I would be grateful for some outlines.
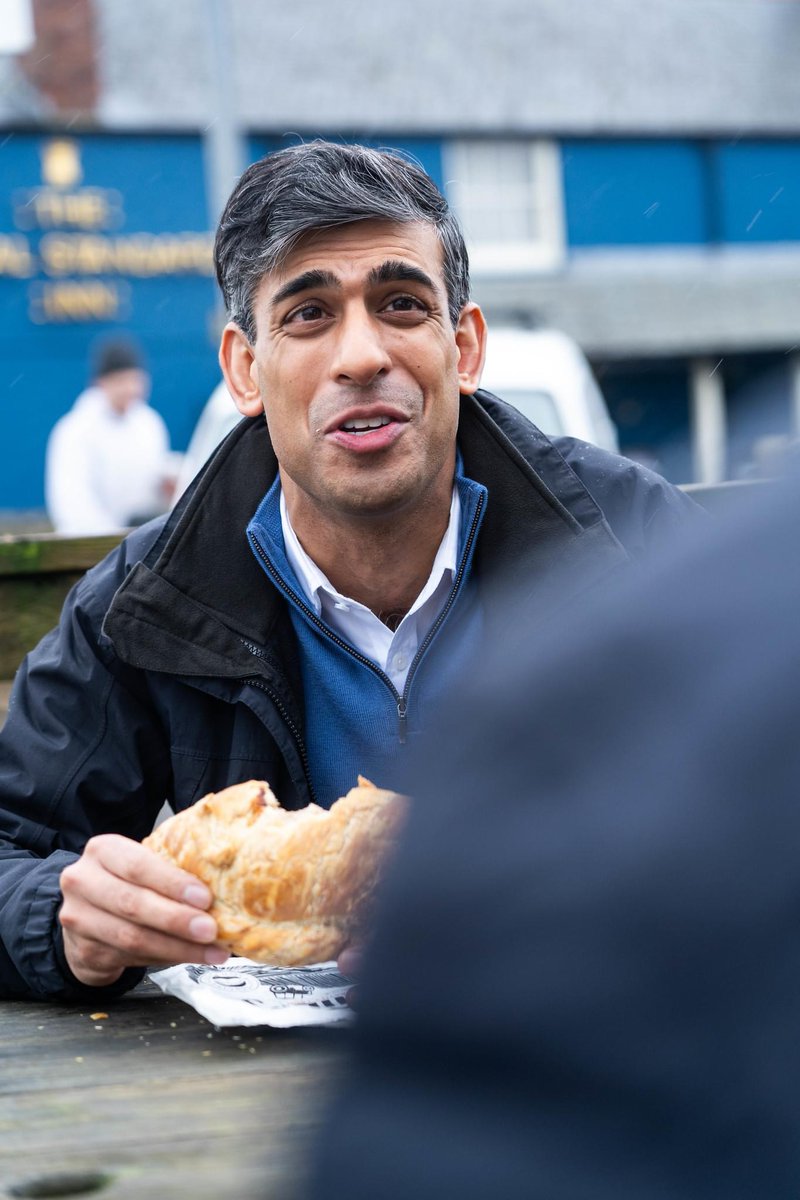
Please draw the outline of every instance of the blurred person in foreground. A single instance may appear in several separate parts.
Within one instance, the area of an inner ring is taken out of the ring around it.
[[[791,1200],[800,1188],[800,737],[800,539],[797,532],[800,488],[798,481],[674,548],[649,574],[614,579],[602,597],[537,630],[528,609],[509,609],[510,638],[441,721],[417,762],[408,835],[389,877],[359,993],[353,1076],[346,1092],[336,1098],[319,1157],[314,1199],[328,1195],[331,1179],[346,1179],[350,1200],[516,1197],[568,1200]]]
[[[138,525],[165,511],[169,497],[169,435],[163,419],[148,403],[151,382],[138,346],[128,338],[115,338],[99,343],[93,356],[92,384],[79,395],[70,411],[56,422],[47,443],[45,477],[46,510],[55,531],[67,534],[105,534]]]
[[[167,517],[135,531],[72,591],[59,625],[21,665],[0,739],[0,994],[85,997],[124,992],[154,963],[222,961],[207,887],[137,843],[150,831],[165,800],[181,810],[208,792],[251,778],[266,779],[283,807],[329,806],[363,774],[384,788],[397,787],[407,754],[436,708],[454,695],[486,630],[507,624],[493,590],[507,572],[526,584],[533,614],[566,600],[568,592],[550,586],[565,558],[576,562],[573,590],[656,550],[667,534],[695,522],[697,506],[666,481],[622,458],[569,438],[550,440],[512,408],[479,388],[487,330],[480,308],[471,300],[464,238],[444,198],[424,171],[398,156],[361,147],[317,142],[285,149],[250,166],[238,182],[222,216],[215,243],[217,275],[231,317],[222,334],[219,363],[242,417]]]

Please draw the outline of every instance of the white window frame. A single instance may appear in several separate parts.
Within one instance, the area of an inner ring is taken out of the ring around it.
[[[454,210],[465,227],[471,268],[473,275],[519,274],[552,270],[562,265],[565,258],[565,229],[562,164],[559,144],[551,140],[504,137],[498,141],[517,147],[530,157],[531,176],[530,203],[539,233],[535,240],[511,242],[503,241],[475,241],[470,238],[468,209],[465,205],[463,192],[470,184],[464,179],[469,169],[469,154],[474,145],[486,145],[487,138],[459,138],[444,143],[443,152],[445,191]],[[491,186],[491,181],[475,181],[478,187]],[[498,188],[502,187],[502,180],[494,181]]]

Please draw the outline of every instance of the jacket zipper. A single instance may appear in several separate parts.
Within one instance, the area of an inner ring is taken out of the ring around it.
[[[484,498],[482,493],[478,498],[476,509],[455,579],[444,607],[420,645],[409,669],[402,696],[396,689],[390,677],[373,662],[339,637],[289,588],[277,572],[254,534],[250,535],[257,552],[274,583],[283,593],[297,603],[315,627],[338,646],[371,670],[383,681],[394,696],[398,715],[398,735],[401,745],[407,742],[407,716],[409,688],[414,674],[427,648],[446,617],[453,604],[461,582],[480,518]],[[304,747],[297,736],[303,759],[307,765],[307,759]],[[277,705],[282,709],[280,701],[273,696]],[[254,653],[256,649],[248,644],[248,648]]]
[[[297,603],[315,627],[338,646],[375,673],[386,685],[395,697],[398,714],[400,742],[406,742],[406,701],[400,696],[390,678],[373,662],[342,639],[325,625],[309,607],[284,582],[273,566],[255,535],[251,535],[251,539],[273,582],[283,593]]]
[[[443,623],[452,607],[461,584],[465,569],[480,520],[484,499],[483,493],[479,494],[475,512],[453,584],[444,607],[424,638],[420,645],[408,671],[402,700],[398,703],[398,712],[402,703],[401,724],[403,735],[400,740],[405,742],[405,724],[408,693],[412,679],[421,660],[436,633]]]
[[[311,777],[310,766],[304,742],[300,731],[295,724],[279,696],[259,679],[255,678],[249,678],[243,681],[267,694],[275,706],[294,739],[301,762],[308,792],[312,803],[317,803],[317,798]],[[261,656],[261,651],[250,642],[244,641],[243,643],[250,652],[257,656]]]

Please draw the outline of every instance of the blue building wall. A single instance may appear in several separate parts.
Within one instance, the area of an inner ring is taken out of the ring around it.
[[[66,138],[13,133],[0,140],[0,397],[2,412],[0,448],[0,509],[32,509],[43,505],[43,463],[48,432],[86,384],[90,350],[95,339],[112,331],[129,333],[141,341],[153,378],[152,403],[167,421],[174,449],[184,447],[201,406],[217,377],[215,333],[212,338],[216,286],[212,281],[201,141],[196,137],[92,136]]]
[[[679,140],[675,139],[570,139],[561,143],[567,250],[577,253],[596,247],[622,251],[648,247],[701,249],[800,242],[800,139]],[[677,359],[602,364],[599,381],[618,429],[621,451],[647,462],[676,483],[691,479],[688,362]],[[750,469],[755,446],[763,433],[792,434],[791,385],[785,355],[727,355],[722,368],[729,422],[727,475],[735,479]]]
[[[733,244],[800,241],[800,142],[793,140],[754,140],[717,144],[713,151],[716,188],[718,198],[720,240]]]
[[[705,151],[702,145],[691,141],[667,140],[601,140],[575,139],[562,142],[565,205],[568,244],[573,247],[591,246],[696,245],[709,241],[710,233]]]
[[[584,247],[689,246],[800,241],[800,140],[780,139],[729,142],[667,139],[567,139],[562,144],[564,195],[568,247],[579,249]]]

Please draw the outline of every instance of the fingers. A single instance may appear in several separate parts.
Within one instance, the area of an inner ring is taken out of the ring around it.
[[[345,948],[341,953],[337,961],[337,968],[342,975],[351,980],[357,980],[361,973],[364,950],[363,944],[357,943]]]
[[[350,980],[357,980],[361,974],[364,952],[364,943],[355,943],[345,948],[341,953],[337,961],[337,968],[342,976]],[[358,1005],[358,994],[359,990],[357,986],[348,989],[344,997],[349,1007],[355,1010]]]
[[[110,834],[114,841],[98,846],[93,843],[106,839],[92,839],[80,861],[63,871],[61,880],[66,912],[61,922],[72,927],[82,927],[84,917],[88,918],[92,909],[118,921],[100,920],[86,932],[104,941],[101,931],[130,927],[132,943],[137,943],[136,929],[143,927],[158,930],[189,941],[212,942],[216,935],[216,924],[192,899],[202,899],[204,908],[212,901],[206,886],[134,842]],[[184,902],[188,893],[190,903]]]
[[[65,922],[62,915],[65,951],[70,968],[76,977],[90,986],[101,986],[115,982],[127,966],[169,965],[177,962],[220,963],[227,959],[229,953],[222,948],[179,939],[108,917],[98,919],[96,910],[76,905],[69,911]],[[71,926],[73,922],[77,926],[94,925],[97,937],[88,937]]]
[[[204,883],[137,843],[116,835],[103,835],[90,840],[81,858],[61,873],[61,888],[64,899],[59,918],[64,931],[64,948],[70,968],[78,979],[94,987],[115,981],[126,967],[179,962],[222,962],[228,954],[212,944],[217,935],[216,922],[203,910],[211,904],[212,897]]]
[[[172,864],[133,840],[114,834],[106,834],[90,839],[79,862],[85,867],[94,866],[132,884],[199,908],[208,908],[213,900],[208,887],[191,874]],[[66,869],[65,874],[72,872],[78,864]]]

